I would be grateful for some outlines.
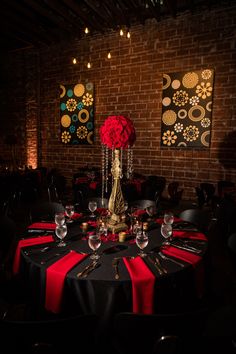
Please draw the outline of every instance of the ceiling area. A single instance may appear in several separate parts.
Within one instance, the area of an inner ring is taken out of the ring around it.
[[[49,46],[60,41],[75,38],[79,38],[83,36],[85,27],[88,27],[92,33],[98,32],[103,33],[108,30],[116,30],[123,26],[129,27],[133,24],[140,24],[144,25],[146,20],[150,19],[154,19],[158,22],[170,16],[175,18],[182,12],[187,10],[193,13],[203,9],[208,12],[217,3],[224,3],[227,1],[213,0],[1,0],[0,44],[3,51],[13,51],[28,47],[32,47]]]

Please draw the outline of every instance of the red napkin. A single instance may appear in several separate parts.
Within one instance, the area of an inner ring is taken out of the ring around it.
[[[135,313],[152,314],[153,312],[154,284],[155,282],[155,277],[140,256],[133,259],[130,259],[123,257],[123,260],[126,266],[132,281],[132,286],[133,308],[133,312]]]
[[[55,313],[59,313],[61,306],[63,294],[63,288],[66,275],[76,264],[80,263],[80,262],[89,255],[80,254],[74,251],[71,251],[63,257],[47,268],[46,273],[46,287],[45,308],[49,311]]]
[[[147,212],[145,210],[139,209],[137,210],[132,214],[135,216],[140,216],[145,214]]]
[[[77,178],[76,179],[75,184],[86,183],[88,182],[88,178],[86,177],[79,177]]]
[[[73,219],[71,220],[76,220],[76,219],[81,217],[83,215],[79,213],[77,213],[75,212],[71,218]]]
[[[100,214],[106,214],[107,213],[107,209],[105,208],[97,208],[96,211]]]
[[[54,238],[51,236],[41,236],[39,237],[29,238],[20,240],[18,243],[15,254],[13,264],[13,273],[16,274],[18,273],[20,265],[20,256],[21,248],[33,245],[37,245],[54,241]]]
[[[95,190],[97,186],[98,182],[90,182],[89,186],[90,188]]]
[[[204,269],[202,259],[202,257],[191,252],[190,252],[176,248],[173,246],[169,246],[162,248],[162,253],[171,256],[173,256],[186,262],[192,264],[195,269],[195,276],[196,286],[199,298],[200,296],[201,298],[204,292]]]
[[[180,237],[192,239],[201,240],[207,241],[207,237],[203,234],[199,232],[184,231],[178,230],[173,230],[173,237],[175,237],[182,238]]]
[[[54,223],[39,222],[35,222],[37,223],[34,223],[28,226],[28,229],[36,229],[51,230],[55,230],[56,226],[56,224]]]

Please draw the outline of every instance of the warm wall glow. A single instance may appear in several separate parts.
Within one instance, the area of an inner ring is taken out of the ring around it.
[[[38,153],[37,148],[38,150],[37,141],[37,136],[38,135],[34,136],[28,132],[27,133],[27,152],[26,150],[27,156],[27,164],[28,168],[30,165],[33,169],[37,168],[38,162],[38,156],[37,158]]]

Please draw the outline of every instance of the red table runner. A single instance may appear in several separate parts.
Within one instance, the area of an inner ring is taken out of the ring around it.
[[[42,244],[45,243],[53,242],[54,240],[53,236],[49,235],[51,236],[43,236],[31,238],[23,239],[19,241],[16,249],[13,264],[13,274],[17,274],[19,270],[20,264],[20,256],[21,248],[24,247]]]
[[[67,273],[77,264],[83,260],[89,255],[80,254],[74,251],[70,251],[69,253],[64,256],[47,268],[46,273],[46,287],[45,308],[49,311],[56,313],[60,312],[63,294],[64,283]]]
[[[131,259],[123,257],[123,260],[126,266],[131,278],[132,284],[133,311],[134,313],[153,314],[153,305],[154,291],[155,277],[148,267],[139,255],[137,258]]]

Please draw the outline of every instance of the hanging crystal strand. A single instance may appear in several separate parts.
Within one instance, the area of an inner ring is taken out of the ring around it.
[[[102,201],[104,197],[104,193],[105,177],[105,147],[106,146],[102,145]]]
[[[111,168],[113,168],[114,156],[114,148],[112,148],[111,153]],[[113,186],[114,182],[114,178],[112,174],[112,188]]]
[[[121,147],[120,152],[120,168],[121,170],[120,175],[120,179],[124,178],[123,177],[123,150]]]
[[[108,175],[109,159],[109,151],[107,145],[105,148],[105,192],[108,193]]]
[[[134,149],[130,148],[130,168],[129,175],[130,173],[130,178],[132,178],[133,174],[133,150]]]
[[[130,172],[130,148],[128,145],[127,154],[127,173],[126,174],[128,180],[130,177],[129,170]]]

